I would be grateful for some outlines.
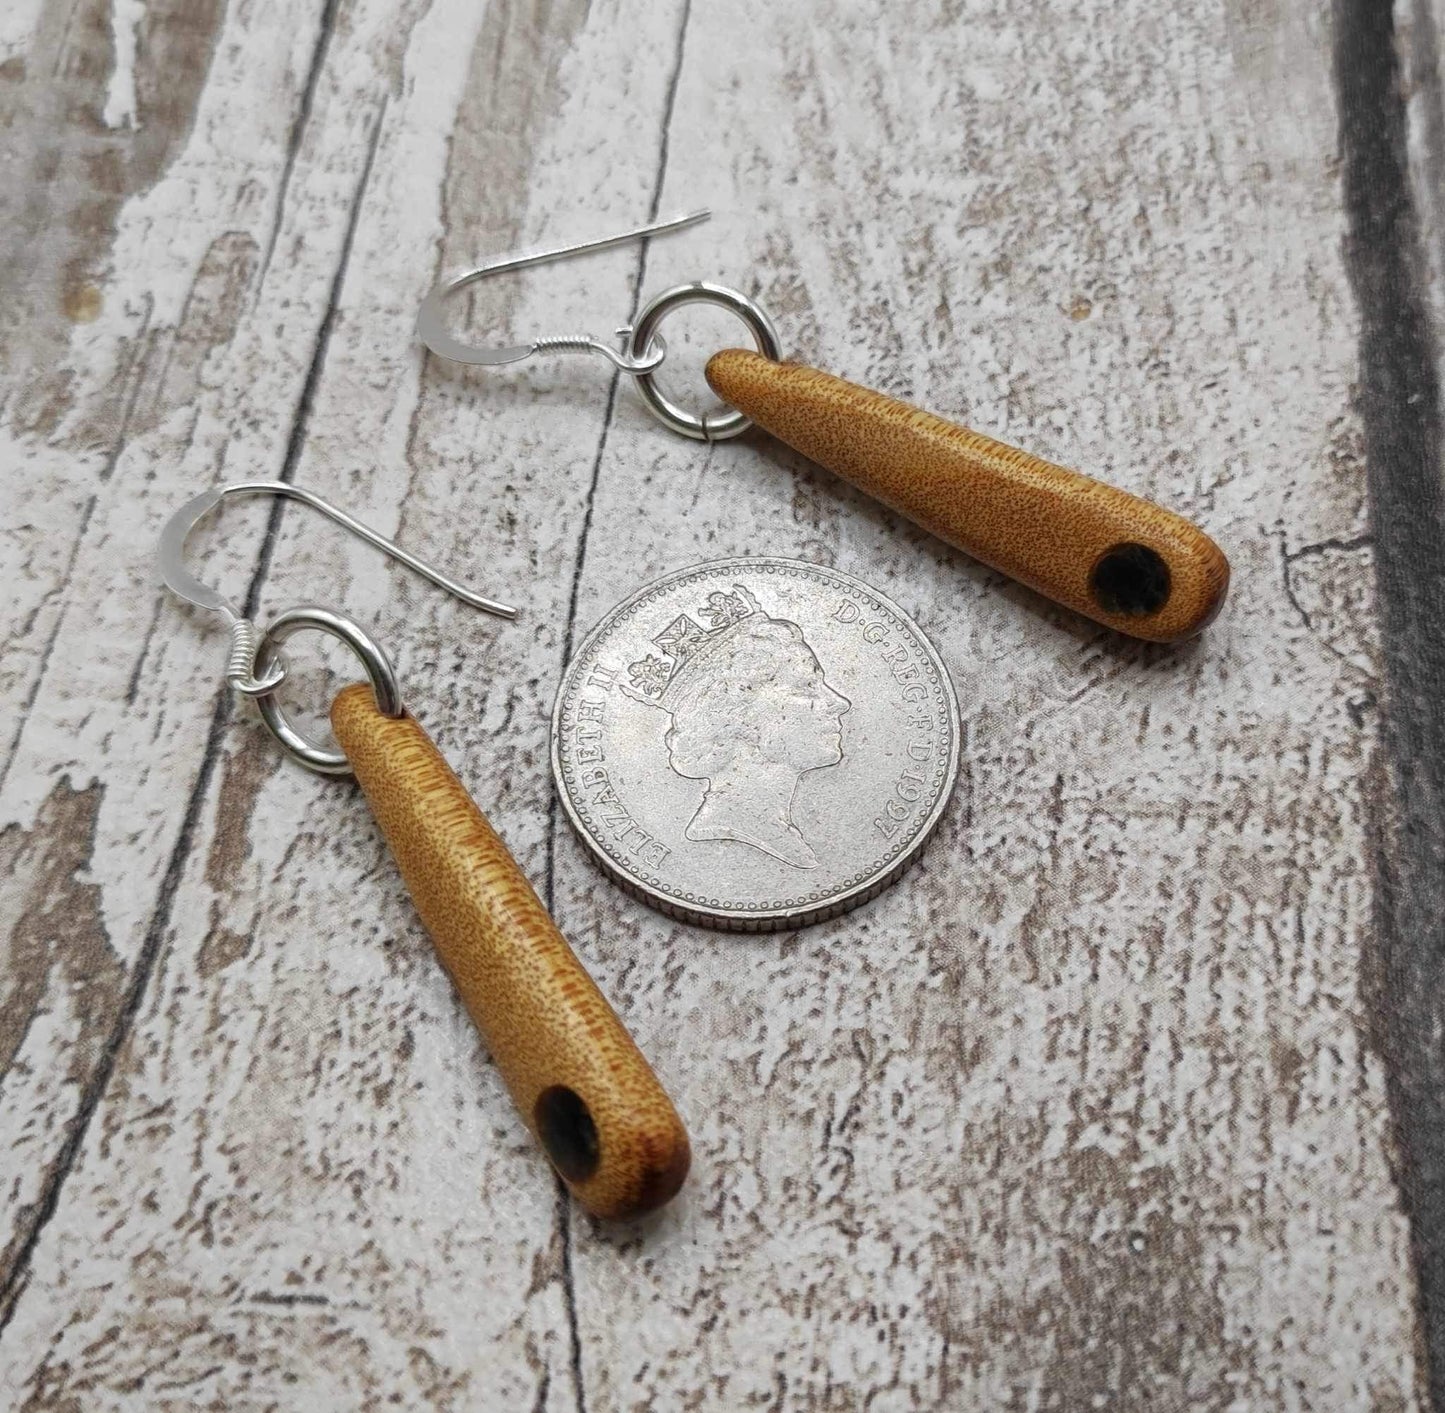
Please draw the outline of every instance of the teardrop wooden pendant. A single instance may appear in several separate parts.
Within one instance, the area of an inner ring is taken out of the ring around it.
[[[378,710],[369,684],[356,684],[339,692],[330,711],[333,728],[385,836],[439,957],[482,1035],[525,1122],[576,1199],[597,1217],[632,1217],[661,1206],[677,1192],[689,1170],[690,1150],[685,1128],[644,1056],[572,950],[510,853],[422,728],[408,714],[392,719]]]
[[[1120,632],[1151,641],[1172,642],[1196,634],[1217,615],[1227,591],[1230,565],[1219,546],[1192,522],[1151,502],[876,392],[804,365],[776,362],[752,351],[729,349],[715,354],[707,365],[707,380],[720,397],[787,444],[957,547],[1052,599]]]

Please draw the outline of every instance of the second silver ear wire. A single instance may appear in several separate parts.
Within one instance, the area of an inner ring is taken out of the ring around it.
[[[476,593],[312,492],[285,482],[245,482],[212,489],[190,499],[173,515],[162,532],[158,552],[160,573],[167,587],[188,602],[224,616],[232,635],[225,678],[234,690],[256,700],[264,722],[289,753],[315,772],[332,775],[349,774],[351,766],[343,753],[313,743],[290,723],[276,693],[287,673],[280,645],[295,633],[307,628],[334,636],[351,648],[365,671],[381,714],[399,718],[403,710],[398,682],[387,654],[365,629],[337,611],[314,605],[298,606],[282,612],[264,633],[217,591],[199,582],[185,567],[184,553],[187,537],[198,521],[226,498],[268,494],[304,502],[469,606],[506,618],[515,617],[516,609]]]
[[[749,427],[752,421],[737,409],[696,415],[667,397],[656,384],[655,373],[667,356],[667,347],[658,330],[663,318],[687,304],[710,303],[729,310],[745,324],[758,351],[773,361],[781,357],[779,337],[767,313],[749,296],[728,287],[701,280],[675,286],[655,296],[640,312],[635,322],[616,331],[624,341],[620,350],[587,335],[542,336],[526,344],[496,347],[471,346],[456,339],[446,328],[443,306],[450,295],[487,276],[566,259],[681,230],[708,219],[711,213],[705,209],[594,240],[495,259],[438,285],[424,300],[417,318],[417,334],[428,349],[444,358],[469,365],[496,366],[521,361],[538,353],[587,352],[603,355],[616,369],[633,377],[648,409],[660,422],[682,435],[709,442],[734,438]]]

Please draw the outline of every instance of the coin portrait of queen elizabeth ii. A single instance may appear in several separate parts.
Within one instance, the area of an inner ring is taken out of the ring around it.
[[[690,841],[729,840],[749,845],[797,869],[817,869],[818,857],[793,820],[792,805],[803,774],[838,765],[844,758],[842,723],[851,701],[827,683],[821,664],[795,622],[767,615],[747,588],[734,583],[731,592],[713,592],[698,614],[703,624],[683,613],[652,640],[662,652],[630,664],[625,694],[666,713],[670,719],[664,739],[672,769],[682,777],[707,782],[702,801],[683,832]]]

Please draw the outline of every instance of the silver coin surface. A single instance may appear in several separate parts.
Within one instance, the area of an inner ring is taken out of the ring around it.
[[[891,600],[858,579],[830,568],[782,558],[736,558],[685,568],[644,587],[606,615],[585,639],[563,676],[552,719],[551,748],[555,782],[570,821],[603,868],[626,890],[674,917],[730,930],[757,931],[796,927],[832,917],[879,894],[915,859],[946,805],[958,771],[961,733],[957,699],[945,666],[918,626]]]

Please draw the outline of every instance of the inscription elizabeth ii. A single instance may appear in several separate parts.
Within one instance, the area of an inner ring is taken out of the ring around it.
[[[699,566],[650,585],[613,610],[587,637],[564,676],[553,717],[552,756],[561,802],[585,843],[619,884],[675,916],[737,929],[795,926],[843,911],[882,890],[915,856],[943,810],[958,767],[958,711],[947,673],[921,632],[894,604],[851,576],[790,560],[744,559]]]

